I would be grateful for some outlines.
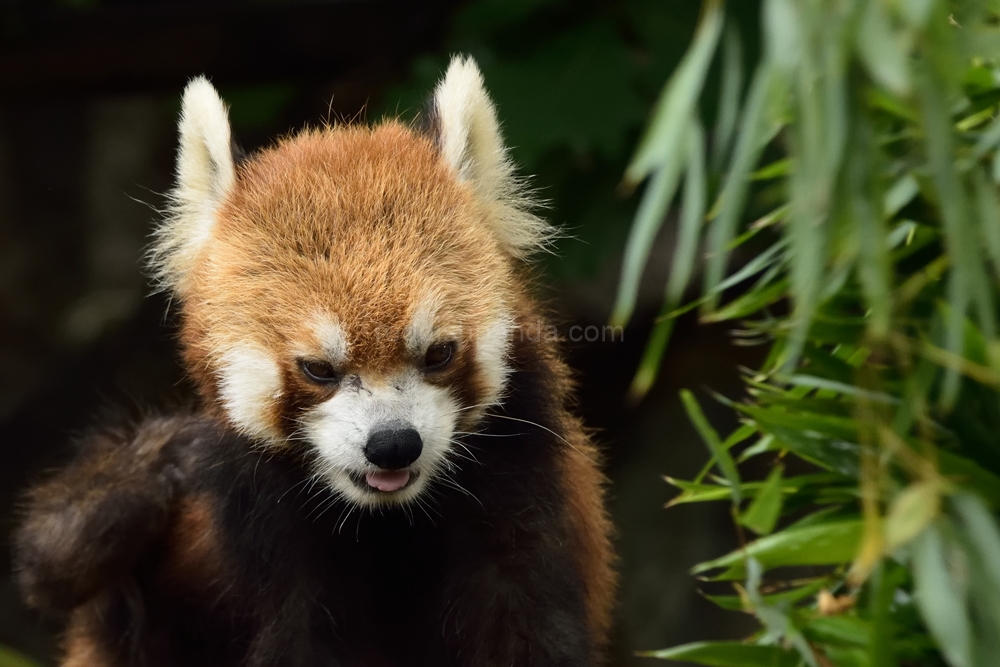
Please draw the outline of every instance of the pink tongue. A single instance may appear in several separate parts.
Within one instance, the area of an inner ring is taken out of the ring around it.
[[[397,490],[405,486],[408,482],[410,478],[410,472],[405,468],[400,470],[383,470],[376,472],[371,472],[367,473],[366,480],[369,486],[384,492],[389,492]]]

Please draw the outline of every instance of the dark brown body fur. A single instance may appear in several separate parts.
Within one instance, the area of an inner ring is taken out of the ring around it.
[[[435,665],[595,665],[607,636],[613,579],[594,450],[566,408],[568,381],[551,342],[532,340],[523,329],[514,342],[509,400],[484,419],[479,432],[462,440],[476,460],[463,462],[455,479],[462,488],[435,485],[419,507],[351,510],[308,475],[308,450],[263,451],[212,418],[190,415],[148,419],[130,428],[100,432],[85,441],[75,462],[29,495],[26,518],[16,537],[16,574],[27,599],[36,607],[70,613],[63,664],[69,667],[281,665]]]

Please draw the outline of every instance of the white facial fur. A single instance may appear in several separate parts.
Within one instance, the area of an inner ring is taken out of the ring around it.
[[[221,400],[233,423],[240,431],[252,437],[262,439],[274,439],[280,437],[273,429],[266,418],[282,391],[280,368],[269,353],[262,349],[251,345],[243,345],[231,348],[221,357],[219,391]]]
[[[471,415],[467,407],[460,406],[447,388],[430,384],[418,368],[409,368],[379,382],[362,374],[343,378],[334,396],[304,412],[299,418],[300,429],[296,436],[307,441],[318,454],[316,472],[336,491],[349,500],[364,505],[406,504],[419,496],[433,478],[448,474],[451,445],[459,418]],[[275,432],[269,418],[284,389],[278,362],[263,348],[246,344],[232,347],[220,360],[219,394],[232,423],[244,434],[273,444],[283,443],[286,436]],[[422,450],[418,459],[410,465],[411,483],[396,492],[380,492],[365,486],[365,473],[378,471],[364,456],[370,434],[390,424],[404,424],[415,429],[421,436]],[[505,362],[510,318],[499,318],[478,333],[476,360],[489,388],[486,403],[497,401],[508,372]],[[293,348],[295,357],[319,357],[339,366],[347,360],[351,344],[335,318],[317,317],[311,343]],[[462,332],[437,326],[435,300],[427,297],[415,311],[405,337],[409,352],[418,358],[430,345],[447,340],[462,340]]]
[[[350,346],[343,329],[335,318],[318,316],[313,327],[315,338],[325,360],[336,366],[343,364],[348,358]],[[305,351],[299,355],[306,358],[311,355]]]
[[[433,296],[425,296],[416,307],[406,332],[405,344],[408,352],[416,358],[432,344],[438,342],[437,337],[441,334],[435,331],[435,323],[437,307],[437,298]]]
[[[484,325],[477,338],[476,360],[482,375],[486,393],[482,398],[483,405],[480,410],[484,410],[486,406],[501,402],[503,395],[503,391],[511,371],[508,361],[510,338],[514,325],[514,318],[508,315],[502,315]]]
[[[373,505],[410,502],[421,493],[431,479],[442,473],[450,465],[447,458],[460,409],[448,390],[427,383],[415,368],[401,372],[384,384],[372,385],[362,376],[344,378],[336,394],[328,400],[306,411],[300,420],[303,433],[319,454],[318,472],[337,491],[348,499],[363,505]],[[413,477],[410,485],[389,494],[359,487],[351,477],[362,480],[366,472],[375,471],[376,467],[366,460],[364,450],[370,434],[388,423],[406,423],[418,431],[424,444],[420,456],[409,468]]]

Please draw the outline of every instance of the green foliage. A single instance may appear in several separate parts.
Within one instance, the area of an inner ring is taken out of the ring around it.
[[[798,659],[794,653],[774,646],[749,646],[737,643],[725,642],[717,642],[713,643],[699,642],[660,651],[641,653],[644,657],[691,661],[716,667],[796,667]]]
[[[761,17],[763,53],[744,92],[738,33],[722,0],[706,0],[688,54],[669,80],[624,178],[627,184],[647,183],[630,234],[614,320],[629,318],[650,245],[675,197],[680,207],[678,238],[663,307],[632,389],[639,396],[653,383],[675,316],[697,307],[704,321],[740,320],[739,341],[770,346],[766,362],[744,378],[751,400],[735,405],[743,424],[727,439],[714,432],[690,391],[680,397],[713,457],[704,472],[691,482],[666,478],[681,491],[671,504],[728,500],[743,545],[734,552],[696,566],[693,572],[714,582],[731,581],[737,595],[710,595],[719,606],[755,614],[761,629],[744,642],[696,643],[646,655],[707,665],[918,666],[976,667],[996,664],[1000,651],[1000,358],[997,299],[1000,295],[1000,17],[997,3],[981,0],[765,0]],[[723,69],[713,129],[705,131],[697,110],[713,60]],[[737,465],[762,457],[772,468],[765,481],[747,481]],[[700,254],[705,258],[700,296],[683,306]],[[729,268],[736,248],[744,265]]]
[[[372,109],[371,116],[389,115],[416,116],[447,66],[449,54],[466,52],[477,59],[490,93],[497,104],[505,138],[521,171],[533,174],[532,184],[548,205],[547,216],[566,232],[554,256],[544,267],[552,277],[576,278],[598,274],[625,240],[633,207],[616,188],[631,148],[664,79],[682,55],[688,33],[697,19],[697,4],[686,0],[623,0],[611,3],[591,0],[473,0],[456,11],[443,51],[418,58],[406,83],[384,92],[385,106]],[[752,2],[746,7],[733,7],[733,19],[749,25],[755,19]]]
[[[23,655],[10,649],[0,646],[0,667],[38,667],[36,663]]]
[[[244,131],[268,127],[294,99],[294,87],[289,85],[260,84],[252,86],[234,86],[223,89],[224,99],[228,100],[230,121],[234,127]]]

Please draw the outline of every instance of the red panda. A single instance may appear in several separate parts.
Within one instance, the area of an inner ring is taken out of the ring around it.
[[[30,492],[15,543],[15,575],[30,605],[68,613],[63,667],[336,666],[582,666],[599,664],[608,639],[615,579],[598,453],[571,410],[571,381],[553,339],[529,333],[547,330],[528,292],[526,258],[552,237],[513,170],[478,69],[471,59],[456,57],[435,91],[425,130],[395,121],[304,130],[240,161],[234,160],[226,107],[205,78],[194,79],[183,92],[176,188],[151,252],[152,273],[178,306],[183,359],[198,390],[201,409],[98,431],[85,439],[73,463]]]

